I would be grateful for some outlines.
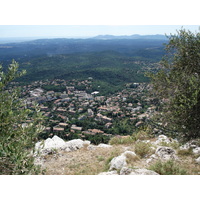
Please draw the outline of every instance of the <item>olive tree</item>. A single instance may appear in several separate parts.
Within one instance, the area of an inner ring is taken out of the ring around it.
[[[25,105],[20,96],[19,88],[16,88],[11,85],[10,86],[10,82],[19,77],[25,74],[26,71],[18,72],[18,63],[13,60],[9,66],[7,72],[3,72],[2,66],[0,66],[0,174],[35,174],[39,173],[39,169],[34,166],[34,160],[33,155],[31,152],[35,142],[36,142],[38,133],[42,131],[42,121],[43,117],[36,105],[34,109],[27,109]],[[27,119],[31,119],[31,123],[27,123]]]
[[[154,94],[157,96],[161,103],[161,108],[159,118],[162,124],[183,139],[187,139],[196,138],[200,136],[200,32],[193,33],[189,30],[181,29],[174,35],[170,35],[168,44],[166,44],[166,54],[161,62],[162,68],[158,73],[150,75],[152,82]]]

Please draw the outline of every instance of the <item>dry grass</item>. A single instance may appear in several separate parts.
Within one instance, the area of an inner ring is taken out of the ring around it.
[[[109,149],[103,148],[98,148],[94,150],[80,149],[76,151],[72,152],[62,152],[61,155],[56,158],[52,156],[48,156],[44,165],[46,169],[46,174],[49,175],[94,175],[107,170],[106,167],[108,164],[110,159],[121,154],[123,152],[123,148],[119,146],[118,147],[114,147],[108,150]]]
[[[135,168],[147,168],[154,163],[148,164],[146,162],[146,158],[142,158],[148,154],[148,157],[152,153],[149,145],[139,142],[137,142],[130,145],[123,145],[115,145],[111,148],[97,148],[93,150],[87,150],[87,147],[71,152],[59,152],[54,155],[49,155],[45,157],[46,161],[44,164],[44,168],[47,170],[45,174],[50,175],[95,175],[101,173],[99,172],[108,171],[110,166],[109,165],[110,161],[115,157],[118,156],[126,150],[135,151],[138,156],[132,156],[127,154],[127,160],[128,167]],[[182,154],[184,155],[178,154],[179,159],[177,162],[178,166],[182,169],[186,169],[187,173],[192,175],[195,174],[197,175],[200,174],[200,165],[194,163],[196,156],[192,155],[186,153]],[[134,150],[139,149],[138,152]],[[143,154],[141,155],[138,154]]]

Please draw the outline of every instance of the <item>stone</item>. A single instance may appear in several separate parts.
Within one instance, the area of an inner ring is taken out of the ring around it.
[[[191,148],[193,149],[198,147],[198,141],[194,140],[192,140],[186,143],[180,147],[180,150],[187,150]]]
[[[103,172],[102,172],[99,174],[97,175],[118,175],[116,170],[113,171]]]
[[[126,151],[121,155],[128,156],[126,155],[134,156],[138,156],[134,153],[136,152],[130,151]]]
[[[110,167],[109,171],[112,170],[118,170],[126,166],[127,165],[126,160],[126,156],[122,155],[119,155],[121,156],[115,157],[113,158],[110,163]]]
[[[123,167],[120,171],[120,175],[128,175],[134,170],[132,169],[127,167]]]
[[[165,160],[174,159],[178,159],[178,157],[174,154],[176,154],[175,150],[169,147],[168,147],[160,146],[162,147],[158,147],[156,150],[155,154],[161,159]]]
[[[193,149],[193,153],[197,155],[199,155],[200,153],[200,147],[195,147],[197,148]]]
[[[48,138],[44,141],[40,142],[37,142],[35,145],[35,149],[36,153],[38,153],[44,156],[44,155],[56,153],[57,150],[64,150],[68,152],[76,150],[81,148],[85,146],[90,144],[90,141],[84,141],[80,139],[76,139],[66,142],[62,139],[55,135],[53,138]]]
[[[95,150],[96,148],[96,146],[94,145],[90,145],[92,144],[88,145],[87,150]]]
[[[196,160],[195,158],[195,162],[198,164],[200,164],[200,158],[199,156]]]
[[[167,143],[168,144],[172,142],[170,140],[167,136],[163,135],[159,135],[157,139],[157,140],[153,143],[157,145],[163,142],[163,143]]]
[[[57,150],[62,150],[66,148],[66,144],[64,140],[63,140],[57,136],[56,135],[52,138],[49,138],[42,142],[37,142],[35,145],[35,150],[38,154],[39,153],[43,155],[46,155],[52,153],[53,153]]]
[[[150,156],[149,159],[146,160],[147,163],[154,162],[152,161],[158,160],[158,156],[157,156],[154,154]]]
[[[103,148],[111,148],[113,146],[111,145],[101,143],[96,147]]]
[[[159,175],[159,174],[151,170],[143,169],[136,169],[132,171],[129,175]]]
[[[71,140],[67,142],[66,143],[65,149],[66,148],[67,148],[71,150],[72,151],[74,151],[84,147],[85,146],[86,146],[90,144],[90,141],[84,141],[80,139],[73,139],[75,140]]]

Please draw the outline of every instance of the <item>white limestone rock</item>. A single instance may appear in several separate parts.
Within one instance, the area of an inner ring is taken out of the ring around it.
[[[180,147],[180,150],[187,150],[191,148],[192,149],[199,147],[198,146],[198,141],[194,140],[192,140],[186,143]]]
[[[195,162],[198,164],[200,164],[200,158],[199,156],[196,160],[195,158]]]
[[[114,171],[102,172],[99,174],[97,175],[118,175],[117,171],[115,169]]]
[[[123,167],[120,171],[120,175],[128,175],[134,170],[132,169],[127,167]]]
[[[161,146],[157,148],[155,153],[160,159],[165,160],[173,159],[177,159],[179,158],[175,155],[176,153],[177,152],[173,149],[169,147],[168,147]]]
[[[65,148],[71,149],[69,150],[74,151],[84,147],[86,144],[86,146],[90,144],[90,141],[84,141],[80,139],[73,139],[75,140],[71,140],[67,142],[66,141]]]
[[[112,170],[118,170],[126,166],[127,165],[126,160],[126,156],[125,155],[121,155],[117,157],[115,157],[113,158],[110,163],[110,167],[109,171]]]
[[[64,140],[63,140],[57,136],[56,135],[52,138],[49,138],[44,141],[40,142],[37,142],[35,145],[35,149],[36,153],[41,153],[39,154],[45,155],[55,152],[57,150],[62,150],[66,148],[66,144]]]
[[[126,156],[129,155],[135,157],[133,156],[137,156],[135,152],[131,151],[125,151],[122,155]]]
[[[95,150],[97,147],[94,145],[90,144],[89,146],[88,144],[87,150]]]
[[[154,161],[157,160],[158,160],[158,156],[157,156],[154,154],[150,156],[149,159],[146,160],[146,163],[149,164],[149,163]]]
[[[143,169],[136,169],[132,171],[129,175],[159,175],[159,174],[151,170]]]
[[[193,149],[193,153],[197,155],[199,155],[200,153],[200,147],[195,147],[197,148]]]
[[[154,143],[154,144],[158,145],[163,142],[168,144],[172,142],[167,136],[163,135],[159,135],[157,139]]]
[[[113,146],[111,145],[101,143],[96,147],[103,148],[111,148]]]
[[[62,139],[55,135],[53,138],[49,138],[44,141],[40,142],[37,142],[35,145],[35,154],[39,153],[39,154],[44,156],[45,155],[49,154],[56,153],[57,150],[64,150],[68,152],[76,150],[81,148],[85,146],[90,144],[90,141],[84,141],[80,139],[77,139],[66,142]]]

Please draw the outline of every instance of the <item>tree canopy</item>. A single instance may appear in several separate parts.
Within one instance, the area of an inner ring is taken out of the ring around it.
[[[200,32],[193,33],[184,29],[178,30],[176,35],[169,35],[169,42],[166,46],[166,54],[161,62],[162,66],[162,70],[155,74],[150,75],[152,82],[154,94],[159,98],[161,107],[159,118],[163,125],[182,138],[187,139],[195,138],[199,137],[200,131],[200,63]]]
[[[31,110],[26,108],[25,104],[19,97],[19,88],[13,88],[10,84],[14,79],[23,75],[26,71],[18,72],[18,63],[13,60],[9,66],[7,72],[3,72],[2,66],[0,66],[0,174],[37,174],[40,170],[34,166],[34,159],[31,153],[31,147],[33,147],[37,138],[37,134],[42,131],[42,115],[37,107]],[[31,123],[26,122],[29,119],[31,119]]]

